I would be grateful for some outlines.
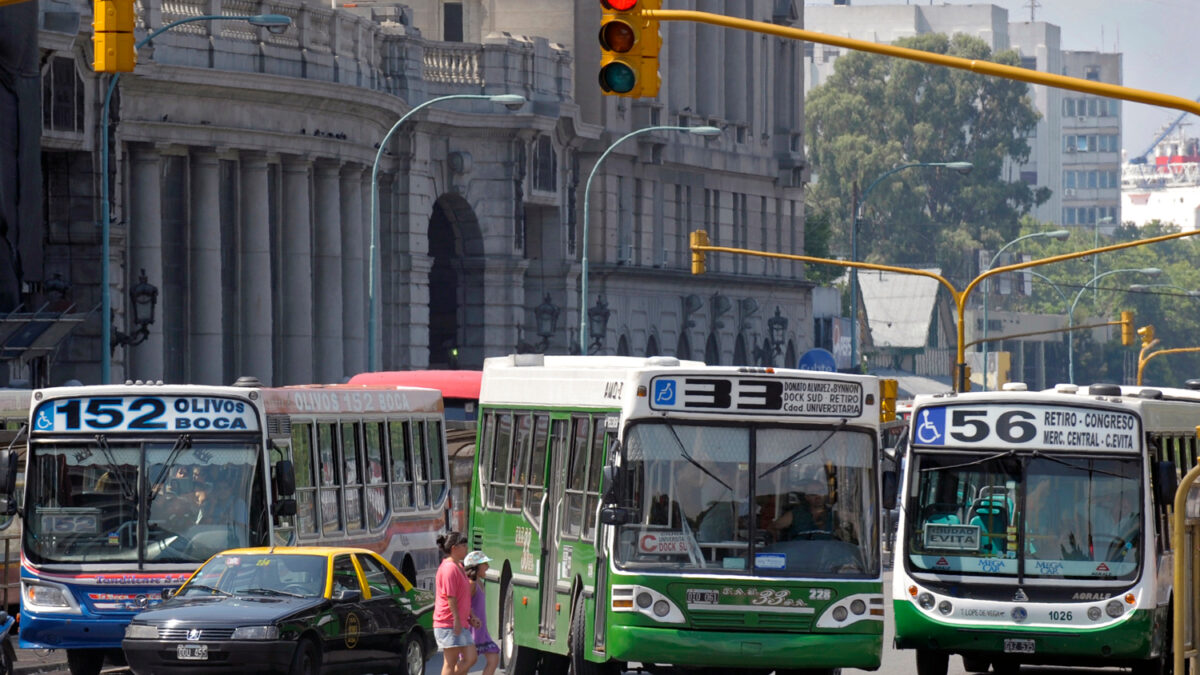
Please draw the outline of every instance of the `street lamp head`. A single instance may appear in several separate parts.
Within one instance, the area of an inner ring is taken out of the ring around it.
[[[1138,270],[1139,272],[1148,276],[1155,277],[1162,275],[1163,270],[1159,268],[1149,267]]]
[[[1127,287],[1127,291],[1134,292],[1143,292],[1149,290],[1150,286],[1143,284],[1132,284]]]
[[[265,27],[273,34],[283,34],[292,23],[292,19],[288,16],[277,14],[264,14],[250,17],[247,21],[252,25],[259,27]]]
[[[973,168],[973,163],[964,161],[956,161],[944,163],[944,166],[953,170],[963,175],[969,174]]]
[[[494,103],[503,105],[513,111],[519,110],[527,102],[524,96],[513,94],[492,95],[488,100]]]
[[[1059,241],[1064,241],[1068,239],[1070,235],[1070,231],[1063,229],[1051,231],[1042,233],[1042,236]]]
[[[686,131],[690,134],[705,137],[715,137],[721,135],[722,131],[720,128],[713,126],[704,126],[689,127]]]

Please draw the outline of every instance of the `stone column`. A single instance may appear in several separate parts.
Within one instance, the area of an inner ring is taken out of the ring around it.
[[[362,275],[367,262],[366,238],[368,223],[364,222],[370,215],[364,215],[362,193],[364,177],[369,184],[369,175],[361,165],[346,165],[341,172],[341,254],[342,336],[343,369],[348,376],[365,371],[367,364],[365,348],[366,314],[366,288]]]
[[[219,174],[219,158],[210,150],[199,150],[191,155],[191,226],[189,240],[189,352],[186,356],[188,382],[200,384],[224,384],[223,346],[222,341],[224,331],[222,298],[221,238]]]
[[[163,285],[162,239],[161,165],[159,152],[150,145],[135,145],[132,149],[130,189],[129,266],[126,271],[126,283],[123,301],[126,307],[124,329],[116,322],[117,329],[131,334],[135,329],[128,291],[138,282],[143,269],[149,283],[161,289]],[[163,378],[164,364],[164,343],[160,313],[156,308],[155,323],[149,326],[149,336],[142,344],[126,347],[130,366],[126,374],[130,379],[157,380]],[[160,308],[164,298],[160,296],[157,300]]]
[[[311,161],[298,157],[287,157],[283,163],[282,217],[282,300],[284,306],[282,316],[282,367],[280,384],[313,383],[313,281],[310,176]]]
[[[339,163],[332,161],[318,161],[314,166],[314,228],[313,275],[315,283],[313,323],[316,336],[316,361],[314,365],[316,382],[325,383],[339,383],[345,375],[343,355],[343,252]]]
[[[268,172],[266,156],[258,152],[242,152],[240,174],[241,199],[240,258],[237,273],[240,302],[238,376],[255,376],[267,386],[274,384],[274,367],[272,349],[272,312]]]

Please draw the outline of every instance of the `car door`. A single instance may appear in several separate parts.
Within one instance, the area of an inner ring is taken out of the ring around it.
[[[363,604],[371,624],[375,629],[372,635],[364,636],[364,646],[370,650],[372,659],[381,664],[392,666],[403,659],[405,640],[416,623],[411,603],[401,583],[385,566],[375,554],[359,553],[357,558],[362,571],[366,589],[370,596]]]
[[[350,553],[335,555],[332,562],[331,619],[324,628],[324,661],[331,670],[343,672],[361,672],[361,668],[369,659],[362,646],[363,638],[370,633],[368,613],[364,606],[364,590],[358,569]]]

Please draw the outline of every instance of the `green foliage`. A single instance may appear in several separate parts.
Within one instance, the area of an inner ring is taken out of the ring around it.
[[[830,247],[832,232],[832,220],[829,212],[809,207],[806,211],[806,215],[804,227],[804,255],[813,257],[830,258]],[[831,265],[815,264],[806,266],[805,275],[808,280],[821,285],[826,285],[836,278],[845,273],[844,269]]]
[[[952,280],[965,282],[973,276],[964,264],[972,250],[982,247],[994,248],[1015,237],[1020,217],[1049,196],[1021,182],[1007,182],[1002,172],[1007,157],[1022,162],[1031,152],[1025,139],[1039,119],[1023,83],[856,51],[838,58],[832,78],[812,90],[805,101],[811,161],[818,179],[810,191],[809,206],[831,213],[836,231],[835,250],[849,256],[855,187],[867,191],[859,233],[859,259],[892,264],[936,263],[950,274]],[[1017,53],[1009,51],[993,55],[985,42],[971,36],[930,34],[898,41],[904,47],[1019,66]],[[970,161],[975,167],[967,177],[945,168],[917,167],[886,177],[871,189],[872,182],[896,167],[914,162]]]

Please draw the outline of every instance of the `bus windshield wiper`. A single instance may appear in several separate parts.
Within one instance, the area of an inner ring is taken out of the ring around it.
[[[1014,450],[1007,450],[966,462],[953,465],[925,467],[919,469],[921,473],[971,467],[997,459],[1013,455],[1017,452]]]
[[[685,447],[671,423],[666,423],[666,426],[671,433],[679,448],[679,451],[682,457],[709,477],[721,484],[732,493],[733,488],[720,478],[707,469],[691,456],[687,452]]]
[[[152,483],[147,502],[152,503],[164,485],[169,474],[182,451],[191,447],[192,443],[190,434],[181,434],[176,440],[170,452],[166,461]]]
[[[119,467],[108,443],[106,436],[102,434],[95,435],[95,441],[108,464],[108,470],[115,478],[123,498],[128,501],[137,501],[137,493],[135,488],[130,485],[124,473]]]
[[[761,479],[785,466],[794,462],[821,449],[826,442],[831,439],[833,435],[842,430],[848,423],[848,418],[843,418],[829,433],[829,434],[814,447],[810,444],[792,454],[771,467],[757,477]]]
[[[1081,466],[1070,462],[1052,455],[1035,452],[1034,456],[1040,459],[1045,459],[1054,462],[1071,469],[1085,473],[1094,473],[1108,476],[1120,479],[1125,479],[1130,477],[1124,475],[1098,468]]]

